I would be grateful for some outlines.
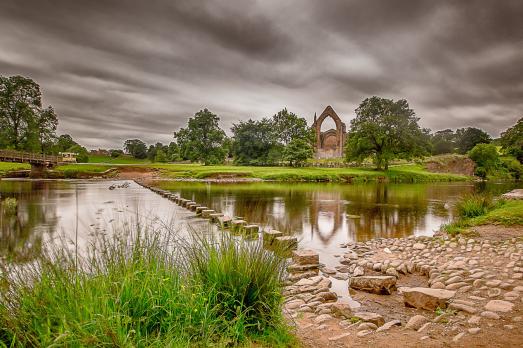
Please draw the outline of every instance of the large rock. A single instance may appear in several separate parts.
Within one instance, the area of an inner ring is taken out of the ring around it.
[[[359,319],[360,320],[364,322],[369,322],[373,323],[379,327],[383,325],[385,323],[384,318],[380,315],[376,313],[368,312],[358,312],[354,314],[353,313],[353,318]]]
[[[304,265],[319,264],[319,255],[316,251],[308,249],[299,249],[301,250],[297,250],[293,251],[292,255],[292,259],[294,263],[300,265]]]
[[[353,309],[348,303],[344,303],[338,302],[339,303],[334,303],[330,308],[333,316],[338,317],[349,319],[351,318],[353,313]]]
[[[391,294],[396,286],[396,277],[392,276],[360,276],[350,278],[350,287],[354,289],[373,293],[380,294]]]
[[[454,297],[456,292],[448,290],[417,287],[412,288],[401,288],[402,291],[405,305],[409,307],[424,309],[432,311],[438,308],[443,309],[447,307],[448,301]]]

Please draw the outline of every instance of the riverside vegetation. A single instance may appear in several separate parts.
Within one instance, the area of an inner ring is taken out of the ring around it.
[[[210,237],[181,240],[172,234],[163,235],[136,226],[132,232],[125,230],[111,238],[100,237],[83,256],[64,248],[54,247],[33,263],[14,268],[11,272],[3,271],[0,301],[0,346],[24,347],[29,346],[145,346],[170,347],[239,345],[255,343],[262,346],[287,346],[293,344],[294,339],[284,321],[281,308],[283,302],[282,289],[285,261],[266,250],[258,243],[238,241],[227,237],[221,237],[217,240]]]
[[[453,235],[466,232],[472,227],[487,224],[508,226],[523,225],[523,200],[506,200],[502,198],[495,199],[491,196],[487,194],[475,194],[462,197],[456,204],[455,209],[457,218],[452,222],[441,227],[442,229],[449,234]]]

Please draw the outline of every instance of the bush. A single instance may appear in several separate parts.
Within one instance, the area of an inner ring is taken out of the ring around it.
[[[517,159],[513,158],[502,158],[502,163],[503,165],[509,173],[511,177],[515,179],[519,179],[523,178],[523,166]]]
[[[132,235],[122,233],[111,239],[100,238],[85,257],[80,257],[77,263],[74,253],[57,248],[45,254],[34,264],[19,268],[9,279],[10,289],[0,296],[0,345],[20,347],[31,346],[155,346],[185,347],[189,346],[228,345],[251,340],[280,345],[293,340],[283,322],[281,310],[282,298],[281,292],[284,261],[261,248],[258,244],[228,239],[217,241],[208,239],[198,240],[189,245],[183,245],[171,236],[163,237],[149,230]]]
[[[476,171],[476,175],[485,178],[489,174],[493,173],[498,167],[500,163],[500,157],[495,145],[491,144],[485,144],[481,143],[476,145],[468,152],[468,156],[475,162],[477,166]]]
[[[461,218],[472,218],[486,214],[494,205],[493,199],[490,195],[478,194],[474,194],[462,197],[456,204],[456,211],[457,215]]]

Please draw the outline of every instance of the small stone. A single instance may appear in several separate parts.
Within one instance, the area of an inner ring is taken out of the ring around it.
[[[401,326],[401,322],[398,320],[393,320],[391,321],[390,321],[381,326],[377,329],[377,332],[389,330],[391,327],[396,326]]]
[[[468,331],[471,334],[476,334],[480,332],[481,330],[481,328],[477,327],[473,328],[469,328]]]
[[[385,321],[384,322],[384,318],[380,315],[376,313],[368,312],[358,312],[353,315],[353,317],[358,319],[364,322],[371,322],[377,325],[378,327],[383,325]]]
[[[459,341],[465,334],[466,333],[462,332],[453,337],[452,341],[455,342]]]
[[[493,312],[489,311],[483,311],[480,315],[483,317],[490,319],[492,319],[496,320],[500,318],[501,317],[497,314]]]
[[[428,322],[428,319],[425,317],[421,315],[416,315],[412,317],[411,317],[405,326],[405,328],[416,330],[420,329],[424,324]]]
[[[349,332],[348,332],[335,336],[328,338],[329,342],[330,340],[331,342],[340,340],[351,335],[351,333]]]
[[[470,317],[468,321],[468,324],[473,325],[478,325],[480,323],[481,319],[481,317],[476,315],[475,315],[471,317]]]
[[[358,266],[354,269],[353,274],[354,277],[363,276],[365,272],[364,271],[363,267],[359,266]]]
[[[509,312],[513,310],[514,304],[510,302],[501,300],[491,300],[484,306],[485,310],[493,312]]]
[[[425,244],[421,243],[416,243],[413,245],[413,249],[418,250],[422,250],[426,248]]]
[[[337,302],[337,303],[332,304],[330,308],[332,314],[336,317],[340,317],[348,319],[352,317],[353,309],[349,304]]]
[[[373,330],[362,330],[364,331],[359,331],[357,334],[358,337],[363,337],[370,334],[374,332]]]
[[[358,327],[358,331],[369,330],[376,330],[378,328],[376,324],[369,322],[362,322]]]
[[[323,314],[318,316],[312,321],[317,324],[321,324],[325,322],[333,319],[333,317],[331,315],[327,314]]]

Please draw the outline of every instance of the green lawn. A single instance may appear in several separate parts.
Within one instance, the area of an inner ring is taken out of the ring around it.
[[[31,168],[29,164],[21,163],[1,162],[0,163],[0,176],[4,176],[7,172],[19,170],[27,170]]]
[[[387,171],[378,171],[368,168],[326,168],[308,167],[302,168],[280,167],[229,166],[206,166],[194,164],[152,164],[150,166],[161,170],[162,176],[170,178],[195,178],[199,179],[210,178],[257,178],[265,180],[286,181],[321,181],[344,182],[358,182],[388,179],[395,182],[416,182],[439,181],[460,181],[469,180],[467,176],[449,174],[431,173],[423,169],[422,165],[405,165],[392,167]]]
[[[137,159],[131,156],[126,155],[113,158],[109,156],[101,156],[89,155],[89,163],[95,163],[122,164],[148,164],[151,162],[147,159]]]

